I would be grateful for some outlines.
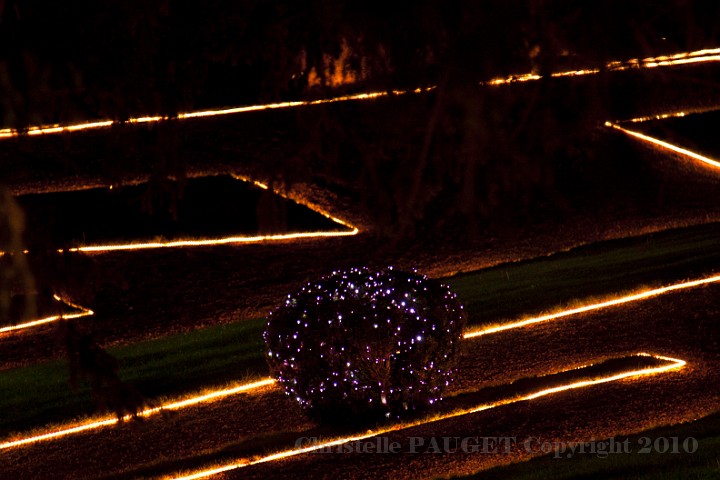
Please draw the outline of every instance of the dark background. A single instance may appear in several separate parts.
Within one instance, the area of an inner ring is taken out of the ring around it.
[[[583,66],[597,66],[609,59],[649,56],[696,49],[716,44],[720,28],[720,5],[716,2],[677,0],[621,0],[594,2],[537,0],[533,1],[432,1],[396,2],[333,0],[297,1],[114,1],[62,2],[7,0],[0,2],[0,124],[17,128],[38,124],[101,118],[124,119],[134,115],[165,114],[216,106],[272,101],[309,95],[304,77],[311,68],[322,64],[323,54],[338,54],[344,41],[351,47],[351,62],[366,61],[366,83],[378,88],[436,84],[448,76],[452,82],[476,82],[492,76],[536,70],[556,70],[557,65],[576,62]],[[539,51],[532,61],[528,54],[539,46]]]

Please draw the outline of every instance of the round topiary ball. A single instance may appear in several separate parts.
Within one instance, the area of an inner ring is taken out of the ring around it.
[[[314,416],[322,420],[363,419],[378,417],[396,417],[409,410],[418,410],[440,400],[442,392],[452,380],[458,355],[465,318],[463,307],[448,287],[419,274],[388,269],[373,271],[366,268],[354,268],[346,271],[335,272],[317,282],[308,284],[295,294],[288,296],[284,304],[270,314],[264,336],[270,370],[287,394],[293,397]]]

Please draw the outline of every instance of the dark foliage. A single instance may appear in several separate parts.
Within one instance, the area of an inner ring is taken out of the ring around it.
[[[88,382],[99,411],[108,410],[112,412],[120,419],[128,415],[135,417],[140,410],[146,405],[145,400],[139,392],[130,384],[121,380],[119,376],[117,360],[96,343],[88,334],[79,329],[76,323],[72,319],[60,323],[57,333],[59,338],[63,341],[69,360],[71,385],[76,389],[79,379]]]
[[[428,407],[441,399],[441,394],[452,378],[459,351],[465,315],[457,298],[447,287],[418,274],[387,269],[379,271],[360,268],[335,273],[317,282],[309,284],[294,295],[289,295],[285,303],[269,316],[265,337],[268,361],[273,374],[280,382],[288,395],[292,396],[315,417],[327,421],[358,421],[399,416],[406,412]]]

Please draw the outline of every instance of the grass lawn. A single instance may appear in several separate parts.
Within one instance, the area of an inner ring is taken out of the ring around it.
[[[459,477],[465,480],[501,479],[526,480],[560,480],[600,478],[607,479],[625,479],[648,480],[661,479],[665,480],[716,479],[720,477],[720,414],[715,414],[698,421],[676,426],[654,429],[635,436],[616,438],[615,442],[623,442],[627,439],[630,453],[622,453],[610,454],[603,458],[592,454],[577,454],[570,458],[555,458],[555,454],[551,453],[528,461],[507,466],[494,468],[471,476]],[[663,438],[668,439],[671,451],[673,443],[677,439],[677,453],[660,453],[657,449],[663,449]],[[697,451],[688,443],[691,453],[685,451],[683,444],[688,437],[697,440]],[[642,454],[640,449],[650,445]]]
[[[590,296],[600,297],[645,286],[657,286],[684,279],[707,275],[720,271],[720,224],[706,225],[674,230],[636,238],[603,242],[533,260],[505,265],[445,279],[467,308],[470,324],[475,326],[567,305]],[[252,319],[233,324],[210,327],[188,333],[111,349],[110,353],[118,359],[122,379],[133,383],[146,398],[152,399],[191,391],[240,379],[267,375],[262,342],[263,319]],[[67,367],[65,361],[54,361],[0,372],[0,388],[3,392],[0,407],[4,413],[0,420],[0,432],[18,431],[91,413],[93,402],[86,387],[74,392],[69,389]]]

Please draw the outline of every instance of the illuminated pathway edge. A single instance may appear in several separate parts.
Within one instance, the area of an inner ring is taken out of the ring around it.
[[[204,478],[228,471],[287,458],[348,443],[362,440],[389,433],[403,430],[424,424],[446,420],[524,401],[535,399],[552,394],[630,378],[662,373],[683,368],[687,364],[683,360],[640,352],[634,356],[647,356],[668,362],[665,366],[651,367],[623,372],[615,375],[588,380],[579,381],[551,388],[541,390],[519,397],[508,398],[492,403],[482,404],[466,409],[460,409],[426,419],[397,425],[387,428],[368,432],[364,434],[339,438],[305,447],[286,450],[258,458],[252,459],[244,459],[212,468],[179,475],[163,477],[178,480],[190,480]]]
[[[675,284],[598,303],[592,304],[539,317],[530,318],[498,326],[486,327],[466,332],[463,337],[468,339],[543,322],[554,320],[573,315],[641,300],[679,290],[691,288],[713,283],[720,282],[720,275],[711,277]],[[158,407],[144,410],[137,414],[141,417],[148,417],[166,410],[175,410],[207,402],[242,393],[250,392],[257,389],[274,384],[274,380],[270,378],[264,378],[257,381],[211,392],[195,396],[190,396],[163,405]],[[21,446],[62,437],[73,434],[114,425],[121,422],[115,416],[107,416],[99,419],[69,425],[44,433],[0,443],[0,450]],[[666,359],[666,357],[651,355],[659,359]],[[126,416],[121,420],[128,420],[132,416]],[[676,360],[684,365],[684,361]]]
[[[105,120],[65,125],[58,124],[28,127],[23,133],[31,136],[64,133],[107,128],[116,125],[125,125],[153,123],[171,119],[184,120],[238,114],[266,110],[272,110],[353,101],[369,100],[393,95],[416,94],[432,90],[436,87],[431,87],[406,90],[380,91],[345,95],[333,98],[304,101],[292,101],[181,113],[175,117],[157,116],[134,117],[124,121]],[[695,51],[652,57],[607,62],[602,68],[610,72],[676,66],[720,61],[720,48],[708,48]],[[491,79],[479,84],[493,86],[538,80],[543,79],[542,75],[531,73],[524,73]],[[594,75],[602,71],[598,68],[587,68],[553,73],[549,75],[555,78]],[[0,129],[0,140],[18,137],[22,134],[14,128]]]
[[[53,295],[54,300],[67,305],[78,310],[78,313],[62,314],[47,317],[39,319],[0,328],[0,334],[18,331],[50,323],[63,319],[74,319],[94,315],[93,311],[62,298],[57,295]]]
[[[270,378],[265,378],[250,383],[242,384],[221,390],[217,390],[197,396],[192,396],[167,403],[158,407],[146,409],[138,413],[136,417],[148,417],[165,411],[178,410],[184,408],[234,395],[251,391],[274,384],[274,380]],[[45,433],[6,442],[0,444],[0,450],[6,449],[59,438],[73,434],[109,426],[132,419],[132,415],[128,415],[120,419],[114,416],[110,416],[61,428]]]
[[[302,205],[336,223],[348,229],[347,231],[323,231],[301,232],[247,236],[233,236],[205,239],[192,239],[116,244],[87,245],[57,250],[58,253],[72,252],[95,253],[184,247],[216,246],[234,244],[260,243],[276,241],[354,236],[358,234],[360,230],[348,222],[334,216],[319,206],[301,199],[291,198],[279,189],[272,189],[273,193],[281,197]],[[230,174],[237,180],[253,184],[258,187],[267,190],[271,188],[266,184],[240,175]],[[5,255],[5,252],[0,252],[0,256]],[[22,253],[28,254],[27,250]]]
[[[483,327],[466,332],[463,337],[467,339],[511,329],[518,328],[530,325],[549,321],[573,315],[620,305],[642,300],[679,290],[687,289],[713,283],[720,282],[720,275],[679,283],[663,287],[615,298],[601,302],[587,305],[550,314],[535,317],[527,318],[514,322],[507,323],[495,326]]]

